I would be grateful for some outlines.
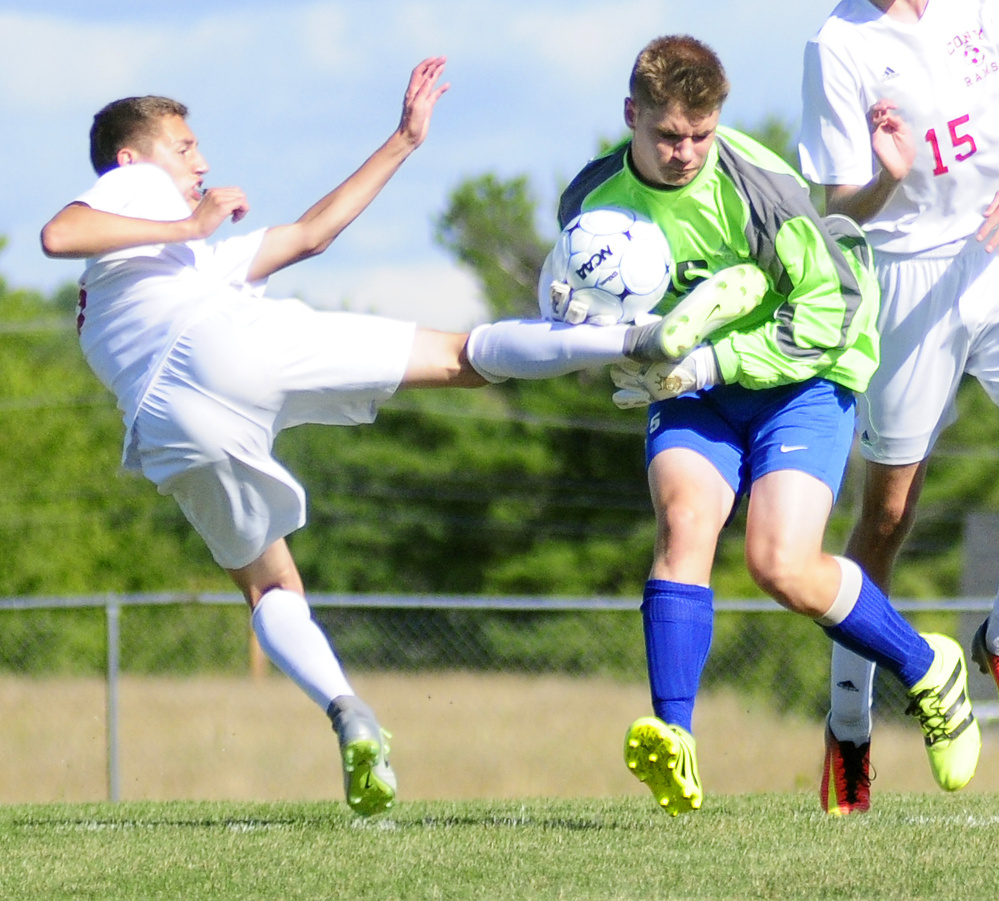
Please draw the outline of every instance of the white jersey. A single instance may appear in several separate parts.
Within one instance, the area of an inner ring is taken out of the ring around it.
[[[865,185],[877,173],[867,118],[868,109],[880,99],[893,100],[912,131],[917,147],[914,167],[885,207],[864,226],[874,247],[885,252],[951,257],[982,224],[984,209],[999,188],[999,13],[997,0],[930,0],[918,24],[902,23],[886,15],[867,0],[842,0],[804,51],[803,117],[798,149],[804,176],[815,183],[830,185]]]
[[[379,405],[394,394],[406,374],[416,330],[415,324],[337,311],[318,311],[295,299],[273,300],[262,296],[263,284],[249,285],[247,276],[266,229],[211,244],[201,241],[130,248],[89,260],[81,282],[80,334],[84,353],[98,377],[116,394],[126,425],[124,468],[142,471],[163,494],[172,494],[222,567],[235,570],[249,564],[274,542],[305,524],[306,494],[293,475],[272,456],[273,442],[278,431],[304,422],[349,425],[374,421]],[[143,219],[174,221],[189,217],[190,209],[168,175],[156,166],[142,164],[113,169],[77,200],[99,210]]]
[[[249,286],[246,282],[249,266],[258,251],[265,229],[251,234],[210,244],[204,241],[134,247],[88,259],[81,281],[78,325],[83,353],[98,378],[116,395],[126,426],[130,427],[147,388],[181,331],[206,313],[238,301],[249,291],[258,292],[264,285]],[[94,187],[75,200],[97,210],[131,217],[161,221],[175,221],[189,217],[189,207],[167,173],[153,164],[139,164],[115,168],[101,177]]]

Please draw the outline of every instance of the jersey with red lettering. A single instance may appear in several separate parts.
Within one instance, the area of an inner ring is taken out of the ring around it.
[[[999,9],[996,0],[931,0],[917,23],[904,23],[886,15],[867,0],[842,0],[806,48],[804,57],[803,116],[798,149],[804,176],[816,183],[830,185],[865,185],[877,171],[866,112],[880,99],[893,100],[912,131],[918,149],[913,169],[883,209],[864,226],[873,247],[893,253],[951,256],[982,223],[982,212],[999,187]]]

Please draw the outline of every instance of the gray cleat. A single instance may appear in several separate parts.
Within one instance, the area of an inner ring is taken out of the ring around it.
[[[370,707],[355,696],[342,695],[332,701],[327,711],[339,740],[344,778],[344,786],[347,803],[355,812],[363,816],[369,816],[385,812],[393,805],[397,788],[396,777],[387,759],[389,734],[380,727]]]

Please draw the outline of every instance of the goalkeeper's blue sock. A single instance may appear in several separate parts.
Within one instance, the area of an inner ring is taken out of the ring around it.
[[[649,580],[645,586],[642,609],[649,678],[654,712],[664,722],[691,731],[692,714],[700,679],[711,644],[713,620],[713,592],[707,587],[663,580]]]
[[[837,556],[842,573],[841,587],[836,599],[828,612],[816,621],[834,641],[895,674],[906,688],[912,688],[926,673],[934,661],[934,651],[925,640],[891,605],[888,599],[854,561]]]

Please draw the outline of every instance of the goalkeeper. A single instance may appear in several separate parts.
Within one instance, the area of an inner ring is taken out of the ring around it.
[[[855,562],[823,552],[823,534],[847,464],[854,429],[855,401],[878,365],[878,291],[870,267],[870,248],[851,219],[819,220],[800,177],[780,159],[747,137],[718,124],[729,83],[714,51],[689,36],[670,36],[653,40],[637,57],[623,111],[631,138],[588,164],[563,192],[558,215],[562,226],[584,209],[624,206],[650,218],[661,226],[673,252],[673,286],[657,310],[667,317],[626,333],[626,352],[633,360],[616,369],[619,405],[648,404],[647,472],[659,530],[642,606],[653,713],[634,721],[625,738],[625,763],[670,814],[698,809],[703,797],[691,727],[695,696],[712,637],[713,599],[710,582],[719,535],[743,496],[748,496],[745,557],[757,585],[787,608],[813,619],[836,641],[893,672],[908,691],[925,737],[933,775],[945,790],[959,789],[971,779],[980,753],[980,731],[966,699],[966,665],[959,645],[943,636],[922,636],[905,622]],[[486,377],[522,375],[519,361],[507,361],[497,325],[470,335],[469,360]],[[541,286],[541,309],[555,319],[569,308],[564,288]]]

